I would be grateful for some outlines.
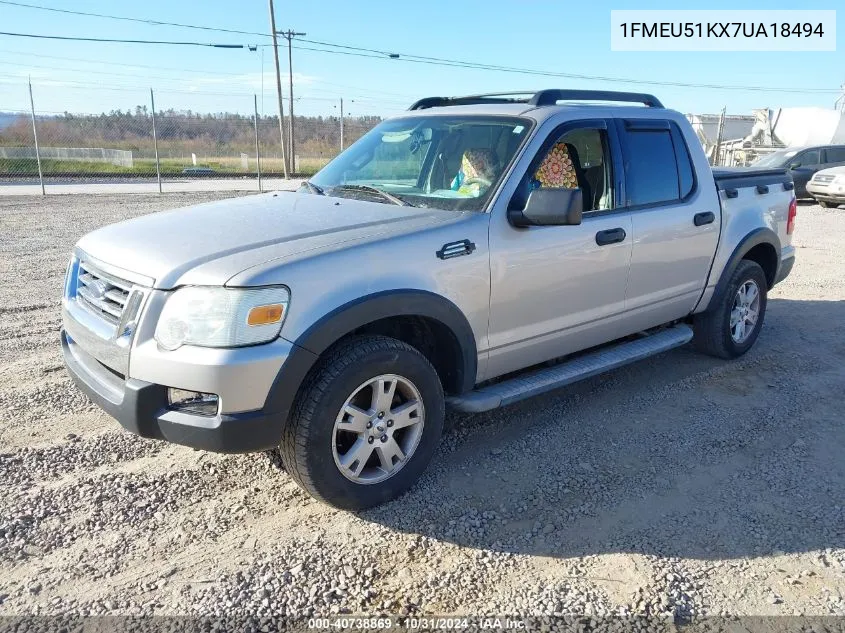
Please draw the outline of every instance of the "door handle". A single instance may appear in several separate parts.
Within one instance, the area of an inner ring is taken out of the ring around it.
[[[600,231],[595,236],[596,243],[601,246],[624,241],[626,237],[626,233],[622,227]]]
[[[700,226],[712,223],[715,219],[715,214],[712,212],[703,212],[695,214],[694,218],[694,222],[695,226]]]

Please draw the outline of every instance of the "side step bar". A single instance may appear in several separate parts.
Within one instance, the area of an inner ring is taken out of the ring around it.
[[[573,359],[551,367],[534,370],[502,382],[490,385],[447,400],[449,406],[459,411],[473,413],[488,411],[506,405],[588,378],[688,343],[693,338],[693,331],[689,326],[681,324],[638,339],[584,354]]]

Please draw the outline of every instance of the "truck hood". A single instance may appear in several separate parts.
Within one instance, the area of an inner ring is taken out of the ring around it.
[[[265,262],[313,255],[357,242],[367,242],[413,231],[463,216],[460,212],[424,209],[302,193],[279,192],[224,200],[143,216],[101,228],[83,237],[76,248],[99,261],[154,279],[154,288],[168,289],[187,284],[204,285],[223,285],[237,273]]]

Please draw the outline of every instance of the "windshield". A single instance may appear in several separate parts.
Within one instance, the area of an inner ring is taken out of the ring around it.
[[[528,135],[532,124],[530,120],[512,117],[416,116],[384,121],[347,149],[313,177],[302,189],[313,193],[375,201],[387,204],[398,204],[455,210],[482,210],[518,150]]]
[[[785,165],[790,159],[796,155],[798,150],[782,150],[766,155],[751,163],[752,166],[767,167],[780,167]]]

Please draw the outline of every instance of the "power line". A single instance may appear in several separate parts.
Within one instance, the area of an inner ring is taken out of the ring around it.
[[[313,40],[302,39],[301,41],[322,46],[333,47],[344,50],[332,50],[324,48],[316,48],[299,45],[295,47],[299,49],[377,59],[395,60],[423,64],[542,76],[620,83],[711,89],[751,91],[782,93],[838,93],[840,90],[821,88],[786,88],[763,86],[744,86],[725,84],[713,84],[667,81],[642,80],[619,77],[568,73],[513,67],[501,66],[400,53],[330,43]]]
[[[81,73],[103,75],[121,77],[131,77],[138,78],[138,74],[116,72],[88,69],[80,69],[61,67],[33,64],[22,64],[0,60],[0,65],[20,67],[23,68],[33,68],[50,70],[64,72]],[[169,77],[153,75],[144,75],[144,79],[155,79],[167,81],[184,81],[194,79],[193,77]],[[197,77],[201,80],[201,76]]]
[[[379,59],[389,59],[415,63],[530,75],[626,84],[664,86],[703,89],[751,91],[757,92],[839,94],[839,89],[813,88],[786,88],[766,86],[749,86],[684,82],[659,80],[640,80],[621,77],[568,73],[496,65],[381,50],[323,41],[302,39],[301,41],[336,50],[296,46],[304,50]],[[264,37],[270,37],[265,33],[179,23],[143,18],[135,18],[49,7],[7,0],[0,0],[0,4],[70,14],[134,22],[160,26],[169,26]],[[205,46],[220,48],[245,48],[245,45],[206,43],[139,40],[127,40],[54,36],[0,32],[0,35],[76,41],[113,42],[126,43]]]
[[[0,66],[12,66],[27,69],[42,69],[55,70],[64,72],[92,74],[122,77],[136,77],[138,75],[86,69],[61,68],[32,64],[19,64],[0,60]],[[381,97],[380,95],[345,92],[360,102],[366,102],[387,105],[395,105],[406,106],[408,102]],[[296,97],[293,101],[322,101],[334,103],[338,99],[335,97],[309,96],[308,92],[339,94],[336,90],[317,87],[307,87],[305,95]],[[199,94],[221,96],[250,96],[254,92],[216,92],[197,89],[193,90],[177,90],[175,92],[187,94]],[[38,81],[59,85],[84,83],[63,78],[45,77],[38,77]],[[147,90],[149,86],[139,86],[123,84],[119,86],[128,90]],[[145,79],[152,78],[164,80],[170,82],[178,82],[180,78],[172,77],[145,76]],[[162,92],[170,86],[158,84],[155,90]],[[103,87],[99,84],[85,83],[87,85],[98,87]],[[9,74],[1,76],[17,77]],[[285,101],[289,101],[289,97],[283,97]],[[349,87],[354,90],[358,88]],[[180,83],[184,84],[185,79]],[[197,80],[202,81],[201,77]]]
[[[246,78],[251,72],[228,72],[216,70],[209,70],[168,67],[138,64],[126,64],[75,57],[60,56],[40,54],[4,49],[0,49],[0,53],[7,53],[29,57],[88,63],[107,66],[113,66],[129,68],[140,68],[153,70],[192,73],[200,79],[219,75],[222,76]],[[388,103],[400,103],[396,100],[386,99],[380,95],[410,100],[415,100],[417,96],[386,91],[365,87],[329,82],[319,79],[309,79],[309,81],[320,85],[342,88],[346,90],[365,91],[366,94],[345,92],[347,96],[366,98]],[[21,64],[0,59],[0,64],[10,65],[25,68],[33,68],[46,69],[65,72],[107,74],[117,76],[138,77],[138,73],[132,74],[111,72],[81,68],[46,66],[35,64]],[[317,88],[309,86],[306,90],[338,94],[340,91],[324,88]],[[181,81],[182,77],[167,77],[144,75],[144,78],[156,78],[171,81]]]
[[[169,26],[207,31],[211,31],[245,35],[251,35],[263,37],[270,37],[265,33],[246,31],[216,27],[209,27],[191,24],[176,23],[151,19],[137,18],[111,15],[50,7],[6,0],[0,0],[0,4],[47,11],[59,13],[126,21],[158,26]]]
[[[52,55],[40,54],[22,51],[16,51],[5,49],[0,49],[0,53],[7,53],[29,57],[60,60],[65,61],[75,61],[100,65],[149,69],[160,71],[194,72],[202,72],[206,74],[237,76],[242,76],[247,73],[239,72],[228,72],[216,70],[203,70],[195,68],[179,68],[160,66],[137,64],[129,64],[106,61],[102,59],[97,60],[84,58]]]
[[[0,35],[29,38],[71,41],[81,41],[107,43],[148,44],[167,45],[195,46],[216,48],[233,49],[242,49],[247,48],[247,45],[241,44],[233,44],[213,43],[182,41],[137,40],[83,37],[48,35],[21,33],[5,32],[0,32]]]

